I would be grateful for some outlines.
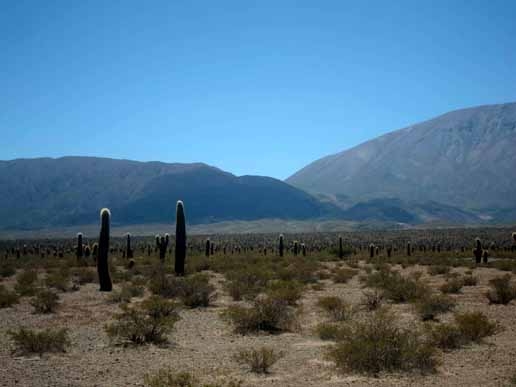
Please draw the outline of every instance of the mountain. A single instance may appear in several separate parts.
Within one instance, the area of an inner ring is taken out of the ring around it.
[[[376,199],[394,198],[406,201],[456,207],[460,209],[487,210],[500,209],[516,213],[516,102],[497,105],[489,105],[453,111],[430,120],[388,133],[345,151],[319,159],[289,177],[286,182],[309,192],[344,198],[347,206]]]
[[[175,221],[175,204],[178,199],[184,200],[188,222],[192,224],[229,220],[252,220],[264,218],[295,219],[309,219],[340,216],[340,209],[330,203],[323,203],[307,193],[277,179],[257,176],[236,176],[205,164],[169,164],[158,162],[141,162],[88,157],[65,157],[56,159],[47,158],[0,161],[0,228],[10,228],[25,229],[98,223],[99,208],[108,207],[112,210],[114,224],[171,223]]]

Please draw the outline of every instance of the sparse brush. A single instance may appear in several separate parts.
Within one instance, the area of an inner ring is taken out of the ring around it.
[[[344,302],[341,298],[332,296],[325,297],[319,298],[317,305],[322,309],[335,321],[342,321],[347,320],[350,316],[352,312],[350,307],[344,303]]]
[[[450,267],[445,265],[433,265],[428,268],[428,273],[431,275],[441,275],[448,274],[450,271]]]
[[[35,296],[29,303],[33,306],[36,313],[41,313],[45,314],[54,312],[59,304],[59,298],[58,294],[50,290],[42,289],[37,292]]]
[[[8,334],[13,341],[15,346],[15,351],[23,355],[34,354],[42,355],[43,353],[50,352],[65,352],[66,348],[70,345],[70,340],[68,336],[68,330],[64,328],[60,329],[45,329],[41,331],[36,331],[22,327],[16,330],[8,331]]]
[[[161,369],[154,373],[145,375],[144,382],[146,387],[242,387],[242,382],[237,380],[217,380],[206,384],[202,383],[192,374],[185,372],[178,372],[168,369]]]
[[[9,291],[4,285],[0,284],[0,309],[10,307],[15,304],[19,302],[19,297],[17,293],[12,291]]]
[[[111,294],[108,300],[115,303],[126,303],[130,302],[133,297],[142,297],[144,293],[144,287],[136,285],[129,283],[125,283],[119,291],[116,291]]]
[[[31,296],[35,294],[36,290],[36,283],[38,279],[37,271],[29,269],[21,272],[16,276],[16,283],[14,288],[17,293],[22,296]]]
[[[379,308],[383,305],[384,297],[383,293],[381,291],[375,290],[371,290],[373,291],[364,291],[363,293],[363,297],[361,301],[361,304],[366,310],[371,311],[377,310]]]
[[[398,328],[393,314],[385,310],[381,309],[369,315],[363,320],[354,321],[349,327],[348,333],[339,339],[337,343],[328,353],[329,358],[335,362],[337,367],[343,371],[355,371],[361,373],[376,375],[383,371],[403,371],[408,372],[416,370],[422,372],[431,372],[435,370],[437,363],[436,348],[429,342],[416,330]]]
[[[174,325],[179,319],[177,304],[172,301],[167,300],[154,296],[132,307],[122,303],[122,312],[115,315],[115,322],[106,325],[106,331],[111,340],[117,343],[128,343],[139,344],[154,343],[159,344],[167,341],[167,335],[172,329]]]
[[[511,281],[511,274],[505,274],[507,275],[497,277],[489,281],[491,289],[486,293],[486,297],[487,297],[490,303],[507,305],[514,299],[516,299],[516,286]]]
[[[235,359],[239,362],[248,366],[252,372],[256,373],[265,374],[269,373],[270,367],[275,364],[278,360],[284,356],[284,353],[273,350],[275,349],[264,347],[256,349],[242,350],[235,355]]]
[[[318,324],[314,331],[321,340],[330,340],[334,341],[338,339],[346,334],[346,330],[344,325],[333,323],[329,323],[325,322]]]
[[[333,281],[336,283],[346,283],[355,276],[358,272],[358,270],[349,268],[338,268],[333,271]]]
[[[455,315],[455,320],[463,336],[469,341],[478,342],[483,338],[492,335],[496,333],[497,327],[496,323],[492,322],[481,312],[467,312]]]
[[[462,288],[464,284],[463,279],[459,277],[455,277],[457,278],[451,278],[444,283],[440,288],[441,291],[446,294],[455,294],[460,293]]]
[[[415,303],[416,310],[420,317],[424,321],[431,320],[435,319],[437,315],[451,311],[455,307],[455,303],[453,299],[448,296],[441,294],[433,294],[419,300]]]
[[[463,278],[463,285],[466,286],[476,286],[478,283],[478,277],[471,275],[465,275]]]
[[[296,281],[286,281],[278,280],[270,283],[268,285],[266,293],[269,297],[278,300],[285,301],[288,305],[295,306],[301,297],[303,290],[303,285]]]

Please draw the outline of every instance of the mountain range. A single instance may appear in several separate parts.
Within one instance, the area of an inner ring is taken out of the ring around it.
[[[110,207],[114,224],[124,225],[175,222],[175,200],[184,200],[189,224],[201,224],[225,221],[271,219],[314,220],[337,219],[365,222],[381,222],[411,224],[443,222],[455,224],[516,221],[516,102],[458,110],[421,123],[388,133],[347,150],[315,161],[283,181],[263,176],[237,176],[202,163],[186,164],[136,161],[89,157],[38,158],[0,161],[0,229],[34,229],[98,223],[99,208]]]

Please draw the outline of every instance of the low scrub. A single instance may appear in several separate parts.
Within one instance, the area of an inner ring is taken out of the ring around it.
[[[393,314],[382,309],[369,315],[363,320],[359,320],[350,324],[348,333],[339,339],[337,343],[329,352],[329,358],[335,362],[337,367],[343,371],[353,371],[361,373],[376,375],[383,371],[400,371],[407,372],[411,371],[430,372],[434,371],[437,365],[436,350],[435,346],[424,338],[418,331],[399,328]]]
[[[15,304],[19,302],[19,297],[17,293],[12,291],[9,291],[4,285],[0,284],[0,309],[10,307]]]
[[[451,278],[446,281],[440,288],[441,291],[446,294],[455,294],[460,293],[462,288],[464,285],[463,279],[459,277],[454,277],[456,278]]]
[[[168,369],[162,369],[154,373],[145,375],[144,380],[145,387],[242,387],[242,382],[237,380],[219,381],[211,382],[207,384],[200,382],[195,376],[190,373],[184,372],[178,372]]]
[[[401,303],[415,301],[427,296],[431,290],[426,285],[419,281],[411,278],[407,278],[403,276],[398,272],[389,270],[390,269],[382,268],[380,270],[367,276],[365,281],[367,286],[383,290],[383,293],[385,297],[395,302]]]
[[[253,303],[251,307],[235,306],[229,306],[222,315],[233,324],[236,332],[242,334],[246,334],[261,331],[271,332],[271,333],[291,330],[295,321],[295,310],[284,301],[275,299],[270,297],[258,297]]]
[[[337,321],[343,321],[349,318],[351,314],[351,309],[341,298],[332,296],[324,297],[318,299],[317,305],[322,309],[330,316],[332,320]]]
[[[358,272],[358,270],[350,268],[336,268],[333,272],[333,281],[336,283],[346,283],[354,277]]]
[[[450,271],[450,267],[445,265],[433,265],[428,268],[428,273],[431,275],[444,275],[449,273]]]
[[[296,281],[291,281],[277,280],[279,281],[274,281],[268,284],[266,293],[269,297],[277,300],[281,300],[287,303],[288,305],[295,306],[301,297],[303,292],[303,285]]]
[[[377,290],[372,290],[374,291],[364,291],[363,293],[363,297],[361,301],[361,305],[368,311],[374,311],[378,309],[383,305],[384,297],[383,293],[382,292]]]
[[[235,355],[235,359],[240,363],[244,364],[248,366],[252,372],[261,374],[265,374],[269,373],[270,367],[276,363],[280,358],[284,356],[284,353],[273,350],[275,349],[264,347],[256,349],[242,350]]]
[[[20,328],[13,331],[9,331],[8,334],[16,347],[14,351],[23,355],[34,354],[42,355],[43,353],[52,352],[65,352],[66,348],[70,345],[70,341],[67,329],[47,329],[40,331],[36,331],[24,328]]]
[[[154,296],[136,305],[131,307],[127,304],[121,304],[122,312],[116,315],[114,322],[106,326],[106,331],[111,340],[119,344],[131,343],[139,345],[149,343],[161,344],[167,341],[167,335],[172,329],[174,325],[179,319],[177,303],[157,296]]]
[[[55,312],[59,304],[59,298],[58,294],[51,290],[45,289],[40,289],[36,294],[31,300],[30,303],[33,307],[35,312],[44,314],[51,313]]]
[[[511,274],[506,274],[506,275],[494,278],[489,281],[491,289],[487,292],[486,296],[490,303],[507,305],[514,299],[516,298],[516,287],[511,281]]]
[[[333,323],[329,323],[325,322],[318,324],[314,331],[321,340],[329,340],[336,341],[346,333],[344,325]]]
[[[109,298],[109,301],[116,303],[127,303],[131,302],[131,299],[135,297],[142,297],[145,290],[143,286],[139,286],[129,283],[125,283],[121,289],[112,293]]]
[[[36,291],[36,285],[38,278],[37,272],[34,270],[28,269],[30,270],[25,270],[19,273],[16,277],[15,291],[22,296],[33,296]]]
[[[454,300],[448,296],[441,294],[434,294],[419,300],[415,303],[415,307],[418,314],[423,321],[434,320],[437,316],[437,315],[451,311],[455,306]]]

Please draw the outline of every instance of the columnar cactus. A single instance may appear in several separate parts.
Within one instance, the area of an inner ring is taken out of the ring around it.
[[[164,263],[166,253],[169,242],[169,234],[167,233],[163,236],[159,237],[159,241],[157,241],[157,243],[159,251],[159,258],[162,264],[163,263]]]
[[[341,236],[339,238],[339,259],[343,259],[344,254],[343,249],[343,240]]]
[[[214,255],[215,247],[215,243],[213,242],[211,242],[210,247],[210,255]]]
[[[98,251],[97,268],[99,279],[100,291],[112,291],[112,284],[109,272],[108,261],[109,246],[110,234],[110,217],[111,215],[109,209],[105,208],[100,211],[101,221],[101,226]]]
[[[279,256],[282,257],[283,257],[284,253],[284,238],[283,234],[280,234],[279,239]]]
[[[301,245],[301,249],[303,257],[307,256],[306,255],[306,246],[303,242]]]
[[[489,252],[488,250],[483,250],[482,255],[484,265],[485,264],[489,263],[488,262]]]
[[[373,258],[374,256],[375,251],[375,247],[374,244],[370,244],[369,248],[370,252],[370,258]]]
[[[78,233],[77,236],[77,243],[76,252],[76,256],[78,260],[82,258],[83,256],[83,235],[82,233]]]
[[[208,257],[210,256],[210,249],[211,245],[210,240],[211,239],[207,238],[205,244],[205,256]]]
[[[411,243],[409,242],[407,242],[407,256],[411,256]]]
[[[294,241],[293,252],[295,257],[296,256],[298,255],[298,241]]]
[[[176,275],[182,276],[185,272],[184,268],[185,264],[186,252],[186,230],[185,219],[184,206],[182,201],[178,201],[176,207],[176,228],[175,259],[175,271]]]
[[[388,246],[386,250],[387,252],[387,257],[390,258],[392,254],[392,246]]]
[[[129,259],[133,258],[133,251],[131,247],[131,237],[130,233],[127,233],[126,252],[127,250],[126,257]]]
[[[475,240],[476,247],[473,249],[473,253],[475,258],[475,262],[478,264],[482,263],[481,262],[482,256],[483,250],[482,252],[482,247],[481,240],[477,237]]]

